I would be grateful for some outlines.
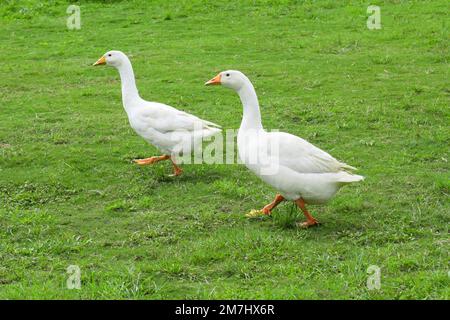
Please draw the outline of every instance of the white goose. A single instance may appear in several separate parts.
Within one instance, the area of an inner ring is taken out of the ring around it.
[[[109,65],[115,67],[119,72],[121,80],[123,106],[127,114],[131,126],[137,134],[162,151],[163,155],[150,157],[145,159],[138,159],[134,161],[140,165],[147,165],[155,163],[162,160],[171,160],[174,168],[174,176],[180,175],[182,172],[181,168],[177,165],[175,156],[185,154],[189,154],[193,151],[194,147],[200,145],[199,140],[213,135],[220,131],[220,126],[164,104],[155,102],[151,102],[144,100],[140,97],[136,86],[134,72],[130,61],[126,55],[119,51],[109,51],[100,58],[94,65]]]
[[[280,132],[268,132],[263,129],[257,95],[251,82],[243,73],[233,70],[228,70],[220,73],[212,79],[205,83],[205,85],[222,85],[237,92],[243,105],[243,116],[238,135],[238,151],[240,159],[247,167],[264,181],[279,191],[273,202],[267,205],[261,210],[263,214],[270,215],[272,210],[285,199],[294,201],[303,212],[307,220],[299,225],[303,227],[318,225],[317,219],[313,218],[306,208],[305,204],[321,204],[329,200],[343,185],[365,179],[361,176],[352,174],[351,171],[356,169],[337,160],[327,153],[316,147],[305,140],[291,134]]]

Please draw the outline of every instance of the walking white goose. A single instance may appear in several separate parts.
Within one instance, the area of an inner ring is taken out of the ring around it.
[[[140,97],[136,86],[134,72],[130,61],[124,53],[119,51],[109,51],[94,63],[94,66],[101,65],[109,65],[115,67],[119,72],[121,80],[122,96],[123,105],[128,117],[131,126],[137,134],[156,147],[164,154],[160,156],[155,156],[148,158],[135,160],[135,163],[142,165],[147,165],[155,163],[162,160],[171,160],[174,168],[174,176],[182,174],[182,169],[177,165],[175,156],[191,153],[195,147],[200,145],[199,140],[213,135],[220,131],[220,126],[164,104],[155,102],[151,102],[144,100]]]
[[[310,227],[318,224],[317,220],[313,218],[306,208],[306,204],[319,204],[327,202],[345,184],[362,180],[365,178],[351,173],[355,168],[337,160],[327,153],[316,147],[305,140],[291,134],[280,132],[268,132],[263,129],[257,95],[251,82],[243,73],[233,70],[229,70],[220,73],[212,79],[205,83],[205,85],[222,85],[237,92],[243,105],[243,116],[238,135],[238,151],[240,159],[247,167],[264,181],[279,191],[273,202],[265,206],[260,212],[267,215],[283,200],[293,200],[305,215],[307,221],[300,224],[301,227]],[[249,216],[254,216],[256,211],[252,211]]]

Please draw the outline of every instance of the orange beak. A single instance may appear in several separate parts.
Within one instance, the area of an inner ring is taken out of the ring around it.
[[[104,56],[101,57],[101,58],[96,61],[93,65],[93,66],[102,65],[106,64],[106,60]]]
[[[221,74],[219,74],[213,78],[205,83],[205,85],[220,85],[221,83]]]

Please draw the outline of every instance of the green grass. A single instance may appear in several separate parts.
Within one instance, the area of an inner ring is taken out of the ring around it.
[[[66,30],[67,2],[7,1],[0,3],[0,298],[135,299],[181,298],[370,299],[448,299],[450,294],[448,273],[449,175],[449,42],[448,15],[449,1],[333,1],[172,1],[81,1],[82,30]],[[240,69],[252,79],[260,99],[265,128],[283,130],[301,136],[344,161],[359,168],[366,181],[346,187],[326,206],[310,207],[322,226],[304,231],[291,226],[302,217],[288,203],[280,205],[272,218],[247,220],[244,214],[271,201],[275,192],[240,165],[186,165],[180,178],[166,177],[172,171],[168,162],[142,168],[131,163],[131,159],[158,154],[131,130],[122,106],[118,73],[112,68],[93,68],[89,65],[111,48],[130,54],[142,98],[163,102],[229,128],[239,128],[242,107],[236,94],[222,88],[204,88],[203,83],[224,69]],[[82,275],[82,290],[66,289],[66,267],[78,264]],[[367,30],[367,5],[379,4],[382,16],[382,30]],[[366,288],[367,269],[371,264],[381,267],[381,289],[371,291]]]

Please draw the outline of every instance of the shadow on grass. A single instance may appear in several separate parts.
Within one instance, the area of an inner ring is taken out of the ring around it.
[[[297,225],[297,223],[305,221],[305,218],[303,214],[294,203],[287,203],[278,207],[273,211],[271,216],[263,216],[248,220],[254,223],[260,223],[262,227],[274,228],[279,231],[289,231],[296,230],[308,232],[312,234],[316,234],[318,233],[324,236],[336,236],[342,233],[354,232],[361,233],[366,229],[366,225],[362,223],[355,223],[350,217],[347,219],[343,219],[341,214],[334,212],[332,216],[325,214],[324,210],[317,211],[312,213],[314,217],[318,219],[319,225],[314,227],[306,228],[302,228]]]
[[[217,166],[205,165],[198,166],[190,165],[186,165],[182,167],[183,171],[183,174],[179,176],[170,176],[172,173],[172,166],[160,165],[152,165],[154,166],[136,167],[133,171],[135,174],[135,178],[139,180],[151,181],[157,183],[171,184],[185,182],[195,183],[199,182],[204,183],[211,183],[217,180],[228,177],[227,171],[220,170]]]

